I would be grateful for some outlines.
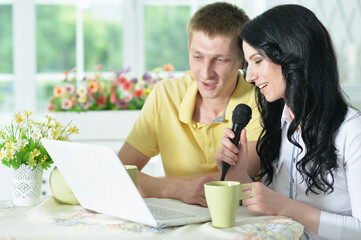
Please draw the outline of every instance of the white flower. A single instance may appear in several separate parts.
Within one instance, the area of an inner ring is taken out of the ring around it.
[[[133,98],[131,93],[127,92],[125,92],[124,96],[123,101],[126,103],[130,102],[132,99]]]
[[[45,125],[40,125],[39,128],[42,136],[45,137],[49,134],[47,133],[49,129],[49,127]]]
[[[87,93],[86,87],[82,86],[84,87],[81,87],[78,91],[77,89],[77,94],[81,96],[85,95],[86,97]]]
[[[17,144],[17,148],[19,149],[23,148],[29,143],[27,139],[20,139],[18,143]]]
[[[18,149],[15,143],[11,141],[7,142],[4,145],[5,148],[7,152],[7,154],[11,154],[11,157],[14,153],[15,155],[15,153]]]
[[[5,148],[2,148],[0,151],[0,161],[4,159],[6,155],[6,151]]]
[[[64,133],[61,134],[61,140],[65,141],[69,141],[69,134],[68,134],[64,132]]]
[[[38,128],[37,128],[32,132],[32,136],[30,136],[34,139],[40,139],[42,136],[41,130]]]

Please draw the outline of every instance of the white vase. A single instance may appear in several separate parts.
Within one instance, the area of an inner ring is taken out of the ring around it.
[[[27,165],[22,164],[17,170],[13,170],[13,197],[14,205],[19,206],[34,206],[40,203],[40,196],[42,183],[43,169],[40,165],[33,169],[33,168]]]

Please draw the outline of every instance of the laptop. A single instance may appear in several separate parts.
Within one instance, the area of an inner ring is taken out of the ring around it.
[[[136,187],[123,166],[117,155],[112,149],[108,147],[72,142],[44,139],[42,139],[42,143],[82,207],[96,212],[139,223],[155,227],[179,226],[194,223],[206,222],[211,220],[210,214],[208,208],[184,203],[178,200],[162,198],[142,198]]]

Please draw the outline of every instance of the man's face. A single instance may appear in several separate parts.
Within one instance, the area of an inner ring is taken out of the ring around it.
[[[209,37],[201,31],[193,31],[189,47],[189,62],[192,73],[197,83],[200,95],[206,99],[218,99],[228,98],[232,95],[237,81],[238,71],[242,66],[242,60],[240,56],[240,51],[237,46],[237,42],[229,37],[221,36]]]

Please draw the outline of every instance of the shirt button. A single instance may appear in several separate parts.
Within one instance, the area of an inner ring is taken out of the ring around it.
[[[294,179],[292,179],[292,183],[294,183]]]
[[[276,167],[276,169],[278,169],[278,165],[279,166],[277,162]]]
[[[209,147],[209,152],[212,152],[213,150],[212,146],[210,149]]]

